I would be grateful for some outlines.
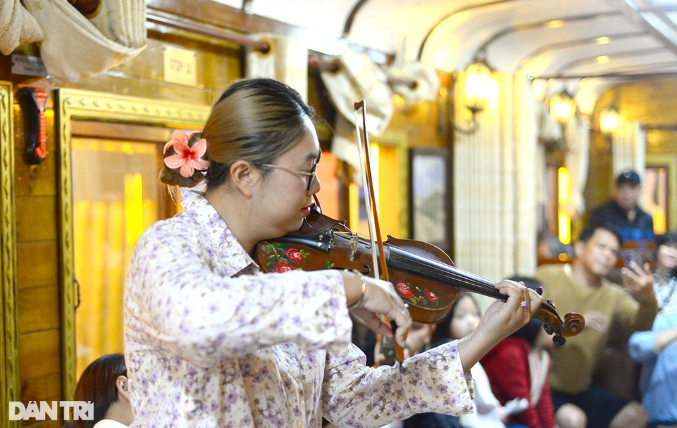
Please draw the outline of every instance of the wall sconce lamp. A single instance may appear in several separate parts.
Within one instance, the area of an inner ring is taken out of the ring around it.
[[[573,118],[576,111],[576,106],[574,98],[565,90],[552,96],[550,102],[550,111],[552,119],[557,121],[563,125]]]
[[[620,118],[618,109],[614,105],[610,105],[600,111],[600,130],[604,136],[609,137],[611,136],[620,123]]]
[[[466,108],[473,114],[470,120],[470,127],[466,129],[461,128],[455,125],[453,126],[458,132],[469,135],[477,131],[479,125],[476,119],[476,115],[485,109],[487,101],[493,86],[491,77],[492,71],[485,59],[480,61],[475,61],[466,68],[465,73],[464,103]]]

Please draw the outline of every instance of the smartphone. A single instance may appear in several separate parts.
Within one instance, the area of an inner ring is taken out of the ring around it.
[[[643,267],[644,263],[643,251],[639,250],[627,250],[623,252],[623,256],[624,266],[629,267],[633,260],[638,266]]]

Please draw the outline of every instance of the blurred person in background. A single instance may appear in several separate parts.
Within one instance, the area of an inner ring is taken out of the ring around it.
[[[632,357],[643,365],[639,386],[643,405],[649,414],[650,428],[661,426],[677,426],[677,291],[677,234],[670,233],[657,237],[655,248],[654,290],[658,301],[658,314],[650,331],[633,333],[629,341],[629,352]]]

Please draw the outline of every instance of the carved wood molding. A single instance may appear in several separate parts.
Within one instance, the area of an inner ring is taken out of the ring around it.
[[[0,340],[0,378],[4,379],[0,392],[0,419],[12,427],[21,427],[21,421],[9,421],[9,401],[21,401],[18,349],[18,328],[16,232],[14,178],[14,165],[13,100],[12,83],[0,81],[0,208],[1,216],[0,231],[2,273],[2,303],[4,310],[4,315],[0,320],[1,329],[3,336]]]
[[[242,33],[274,33],[282,35],[299,36],[307,31],[273,19],[246,13],[240,9],[236,9],[210,0],[194,0],[190,2],[179,0],[148,0],[147,5],[149,10],[162,12],[193,19],[197,21],[220,27],[227,28]]]
[[[67,400],[72,399],[76,383],[76,357],[74,284],[75,276],[74,267],[73,228],[71,144],[72,131],[71,124],[73,120],[103,121],[157,126],[171,128],[202,127],[206,121],[210,110],[209,106],[195,105],[71,89],[60,89],[55,91],[55,127],[57,148],[59,237],[60,257],[61,332],[62,340],[62,397]]]

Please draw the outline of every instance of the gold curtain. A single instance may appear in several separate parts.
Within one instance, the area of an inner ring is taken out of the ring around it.
[[[123,351],[123,323],[122,312],[124,285],[127,265],[136,242],[145,229],[158,220],[159,206],[157,171],[160,161],[159,146],[150,143],[123,142],[110,140],[73,138],[73,174],[74,256],[76,277],[80,283],[81,303],[76,314],[77,369],[78,376],[87,365],[97,358],[105,354]]]

